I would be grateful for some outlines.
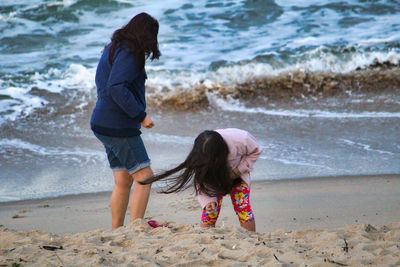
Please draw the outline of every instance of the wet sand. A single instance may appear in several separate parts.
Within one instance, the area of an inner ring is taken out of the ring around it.
[[[381,175],[379,176],[342,177],[331,177],[287,180],[253,181],[251,193],[251,204],[256,216],[257,231],[264,233],[281,229],[289,230],[300,229],[330,229],[358,223],[384,224],[400,220],[400,175]],[[74,195],[56,198],[0,203],[0,223],[5,227],[23,231],[38,230],[48,231],[55,234],[74,233],[98,229],[109,229],[111,220],[109,205],[110,191],[101,193]],[[201,214],[199,204],[190,189],[177,194],[158,194],[157,189],[153,188],[146,214],[146,218],[170,222],[175,225],[198,224]],[[237,218],[233,210],[230,199],[227,195],[223,201],[223,205],[218,225],[238,226]],[[125,221],[129,223],[129,212]]]

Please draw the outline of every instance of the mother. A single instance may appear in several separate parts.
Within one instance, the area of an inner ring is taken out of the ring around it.
[[[115,31],[109,44],[105,47],[97,67],[95,82],[97,87],[97,101],[91,117],[91,128],[96,136],[104,145],[110,166],[113,171],[115,183],[111,198],[112,227],[117,228],[123,225],[133,182],[145,180],[153,175],[150,165],[150,161],[141,137],[140,127],[151,128],[155,125],[146,113],[145,90],[145,81],[147,77],[145,70],[145,62],[147,58],[158,59],[160,55],[157,38],[159,26],[157,20],[145,13],[140,13],[131,19],[127,25]],[[136,183],[134,187],[130,205],[131,221],[144,216],[149,197],[151,185],[141,185]]]

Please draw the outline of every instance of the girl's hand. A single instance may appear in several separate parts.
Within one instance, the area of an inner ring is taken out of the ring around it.
[[[146,128],[150,128],[154,127],[155,124],[154,123],[148,115],[146,115],[146,116],[142,122],[141,123],[142,126]]]
[[[231,178],[231,179],[235,179],[240,177],[240,175],[241,175],[239,170],[236,168],[234,168],[231,172],[230,174]]]
[[[215,202],[210,202],[212,203],[208,203],[205,208],[206,212],[209,213],[215,212],[217,205],[217,203]]]

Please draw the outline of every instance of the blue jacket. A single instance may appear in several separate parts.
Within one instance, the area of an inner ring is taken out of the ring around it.
[[[116,48],[111,66],[108,59],[109,51],[109,45],[104,50],[97,67],[95,81],[97,88],[97,101],[91,117],[91,129],[95,132],[103,135],[119,137],[136,136],[141,134],[140,130],[141,124],[146,115],[145,111],[146,107],[145,96],[145,81],[147,78],[145,70],[139,70],[136,62],[135,55],[124,48]]]

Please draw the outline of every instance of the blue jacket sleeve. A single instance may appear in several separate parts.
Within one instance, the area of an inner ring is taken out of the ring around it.
[[[116,104],[126,113],[132,118],[134,118],[141,122],[143,121],[146,115],[143,105],[140,102],[130,90],[128,89],[127,84],[131,83],[140,73],[137,66],[136,61],[134,54],[128,52],[122,49],[116,51],[116,53],[112,66],[108,81],[107,86],[109,93]]]

